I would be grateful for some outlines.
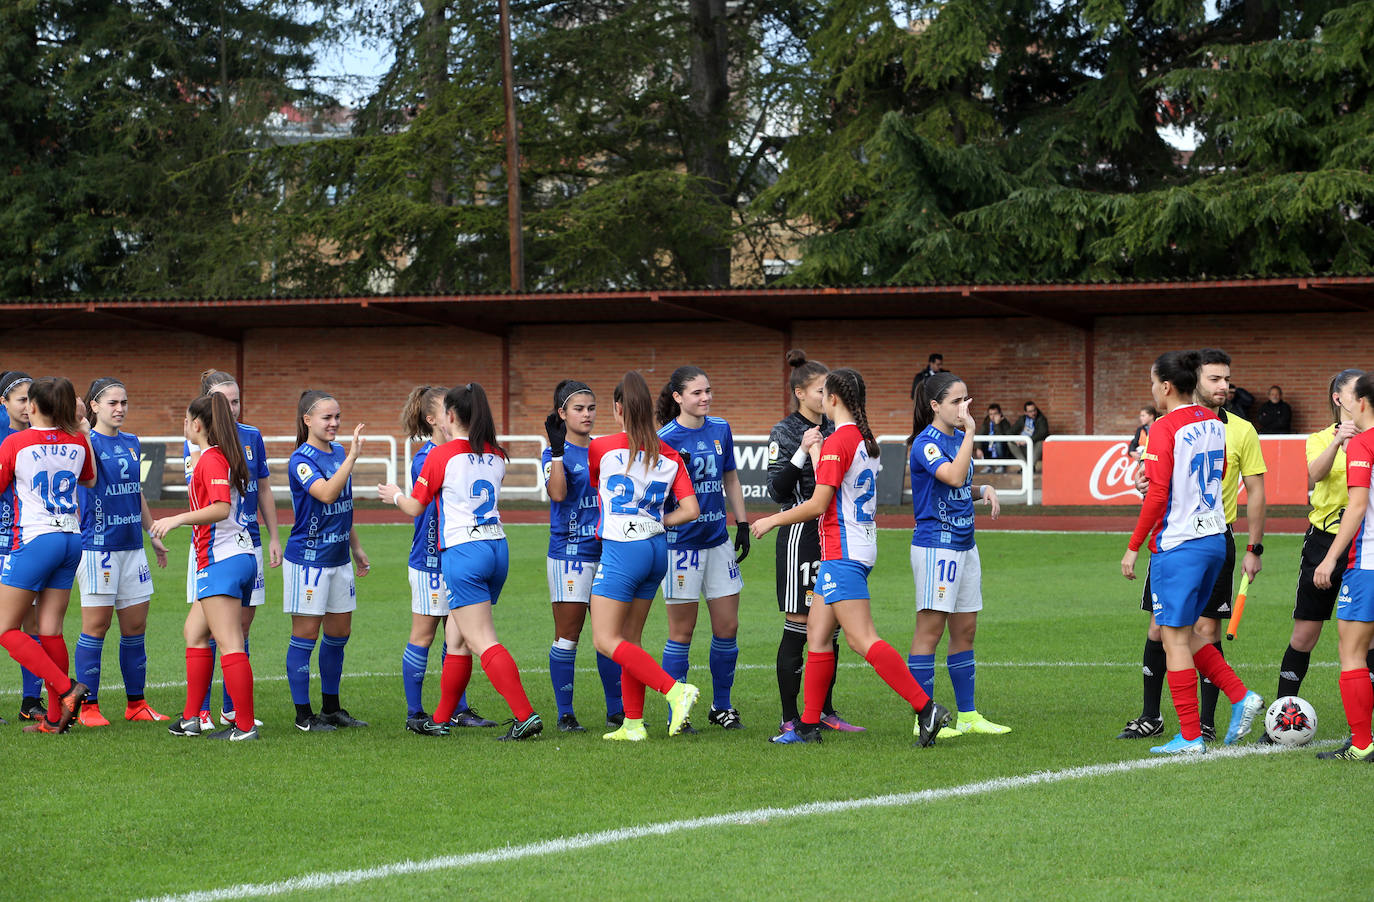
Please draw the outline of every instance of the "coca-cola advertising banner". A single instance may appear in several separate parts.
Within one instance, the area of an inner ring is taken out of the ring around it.
[[[1138,464],[1127,453],[1130,436],[1050,436],[1043,445],[1042,502],[1046,505],[1134,505],[1140,502],[1141,496],[1134,487]],[[1267,504],[1307,504],[1305,436],[1261,436],[1260,442],[1267,469],[1265,491]],[[1240,502],[1244,503],[1246,496],[1242,483]]]

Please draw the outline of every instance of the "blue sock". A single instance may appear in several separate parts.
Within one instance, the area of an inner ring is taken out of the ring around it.
[[[423,682],[427,668],[429,648],[408,643],[405,647],[402,658],[402,678],[407,707],[408,716],[413,716],[424,710],[422,698]]]
[[[292,636],[289,642],[286,658],[287,678],[293,703],[297,705],[310,705],[310,660],[316,644],[315,640]]]
[[[662,668],[677,681],[685,681],[689,668],[689,657],[690,643],[680,643],[670,639],[665,642],[662,661]]]
[[[576,643],[569,643],[572,647],[561,647],[557,642],[550,648],[549,659],[550,674],[558,713],[560,717],[573,714],[573,696],[575,673]],[[569,642],[561,639],[558,642]]]
[[[598,670],[603,687],[607,715],[622,714],[624,709],[622,695],[621,672],[620,665],[598,652],[596,656]]]
[[[933,696],[933,685],[935,665],[934,663],[935,657],[933,653],[924,655],[908,655],[908,668],[911,674],[928,696]]]
[[[23,697],[34,699],[41,697],[43,690],[43,680],[28,670],[21,667],[22,693]],[[39,636],[29,633],[31,639],[41,647]]]
[[[974,701],[975,671],[974,651],[971,649],[967,651],[948,655],[946,659],[946,664],[959,712],[970,712],[976,710]]]
[[[97,703],[101,671],[101,662],[103,647],[103,637],[99,638],[88,635],[83,632],[78,637],[74,657],[75,677],[89,688],[86,702],[93,705]]]
[[[331,636],[324,634],[320,648],[319,661],[323,694],[338,696],[344,661],[344,648],[350,636]]]
[[[234,712],[236,709],[228,688],[227,682],[223,682],[223,711],[230,712]],[[249,640],[247,636],[244,637],[244,653],[249,655]]]
[[[461,695],[454,712],[460,712],[468,710],[469,706],[466,694],[465,690]]]
[[[713,709],[720,710],[731,708],[731,692],[735,678],[736,666],[739,652],[736,637],[723,638],[712,636],[709,654],[709,665],[713,686]]]
[[[209,648],[211,652],[211,684],[207,689],[201,707],[202,712],[211,710],[211,697],[213,685],[213,679],[214,663],[217,652],[217,644],[212,637],[209,641]]]
[[[121,636],[119,646],[119,663],[125,686],[125,695],[131,697],[144,695],[146,679],[146,669],[147,659],[144,634],[130,636]]]

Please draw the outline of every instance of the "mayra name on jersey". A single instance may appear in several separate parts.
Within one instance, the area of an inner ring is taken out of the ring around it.
[[[1191,445],[1204,436],[1209,434],[1213,437],[1219,437],[1224,440],[1224,425],[1217,418],[1196,423],[1190,424],[1186,427],[1187,431],[1182,433],[1183,440],[1187,445]]]

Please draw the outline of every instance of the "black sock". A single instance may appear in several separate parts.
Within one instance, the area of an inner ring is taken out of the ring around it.
[[[823,707],[823,716],[833,715],[836,712],[833,704],[833,692],[838,672],[838,657],[840,649],[839,636],[839,628],[837,628],[832,637],[832,652],[835,657],[836,666],[832,673],[832,677],[827,692]]]
[[[21,700],[21,710],[26,710],[40,704],[41,699],[38,697],[23,696]]]
[[[143,694],[126,694],[127,702],[129,705],[144,700],[146,696]]]
[[[807,641],[806,624],[793,622],[785,620],[777,655],[776,671],[781,703],[783,721],[799,721],[800,715],[797,705],[798,697],[802,687],[802,679]]]
[[[1219,696],[1219,689],[1212,681],[1203,677],[1199,673],[1200,683],[1199,714],[1201,725],[1214,728],[1215,718],[1215,712]],[[1224,657],[1223,648],[1221,642],[1216,642],[1211,645]]]
[[[339,696],[335,694],[322,693],[322,701],[321,714],[330,714],[338,712],[341,707],[339,701]]]
[[[307,719],[313,716],[313,711],[309,703],[303,704],[296,704],[296,719],[299,721]]]
[[[1278,682],[1277,697],[1281,697],[1299,694],[1301,685],[1309,668],[1311,653],[1296,650],[1290,644],[1283,654]]]
[[[1371,681],[1374,681],[1374,647],[1367,652],[1366,662],[1367,667],[1371,672]]]
[[[1160,706],[1162,693],[1167,671],[1166,655],[1161,640],[1146,640],[1142,661],[1143,685],[1142,718],[1161,719]]]

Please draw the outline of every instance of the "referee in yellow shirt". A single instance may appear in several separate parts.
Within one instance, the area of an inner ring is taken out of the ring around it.
[[[1298,694],[1309,666],[1310,656],[1319,639],[1325,622],[1330,620],[1340,587],[1339,580],[1333,580],[1330,589],[1317,588],[1313,583],[1313,572],[1327,554],[1339,528],[1341,518],[1348,501],[1345,444],[1357,432],[1350,412],[1355,405],[1354,384],[1365,373],[1358,369],[1344,369],[1333,378],[1329,387],[1333,424],[1307,437],[1306,445],[1311,511],[1302,547],[1290,643],[1283,655],[1278,682],[1278,697]],[[1341,552],[1341,561],[1348,555],[1348,548]],[[1368,658],[1374,664],[1374,650]]]
[[[1249,539],[1241,570],[1253,580],[1262,568],[1265,509],[1264,475],[1267,470],[1254,426],[1245,419],[1220,409],[1227,399],[1232,359],[1223,350],[1201,349],[1202,364],[1194,400],[1217,413],[1225,424],[1227,461],[1222,487],[1222,500],[1227,523],[1227,559],[1205,608],[1193,631],[1222,652],[1220,623],[1231,615],[1236,557],[1232,525],[1237,518],[1239,486],[1243,478],[1246,490]],[[1143,683],[1142,713],[1127,724],[1117,738],[1126,739],[1153,737],[1164,732],[1160,703],[1167,666],[1160,631],[1151,612],[1142,663]],[[1209,681],[1203,678],[1200,696],[1200,714],[1203,738],[1212,742],[1216,737],[1214,719],[1219,690]],[[1152,612],[1150,581],[1147,576],[1141,604],[1142,610]],[[1143,479],[1137,483],[1137,490],[1144,491]]]

